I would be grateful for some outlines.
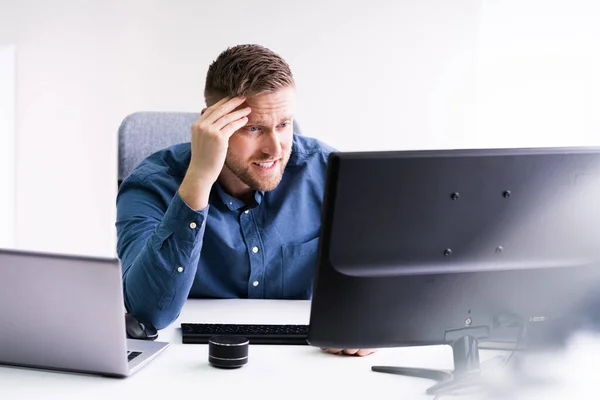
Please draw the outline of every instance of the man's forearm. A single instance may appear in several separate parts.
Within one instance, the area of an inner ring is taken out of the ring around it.
[[[124,223],[129,225],[124,237],[120,239],[122,251],[124,296],[126,309],[143,321],[151,323],[158,329],[166,327],[177,318],[188,296],[194,280],[201,251],[207,213],[207,209],[199,211],[193,210],[176,194],[162,220],[149,235],[144,229],[144,223],[132,221]],[[140,239],[139,235],[145,235],[147,239]]]
[[[178,193],[185,203],[192,209],[197,210],[201,210],[207,207],[210,193],[213,182],[207,181],[196,173],[191,168],[186,174],[182,183],[178,190]]]
[[[172,323],[178,316],[187,298],[195,276],[201,248],[200,244],[186,244],[182,246],[176,239],[167,239],[160,250],[156,250],[153,243],[157,240],[152,236],[138,257],[123,276],[125,303],[127,310],[133,313],[141,319],[154,325],[157,329],[161,329]]]

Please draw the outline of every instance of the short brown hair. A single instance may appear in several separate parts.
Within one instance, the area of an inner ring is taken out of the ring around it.
[[[264,92],[273,92],[282,88],[295,85],[293,76],[289,66],[283,58],[276,53],[262,46],[254,44],[245,44],[231,47],[221,53],[218,57],[209,67],[206,78],[204,93],[206,103],[208,107],[225,97],[245,96],[254,95]]]

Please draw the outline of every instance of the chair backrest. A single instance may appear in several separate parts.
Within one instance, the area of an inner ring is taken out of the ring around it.
[[[136,112],[124,118],[118,130],[118,185],[147,157],[157,151],[175,144],[189,142],[192,123],[199,118],[200,113],[184,112]],[[293,129],[296,134],[301,134],[298,124],[294,121]]]

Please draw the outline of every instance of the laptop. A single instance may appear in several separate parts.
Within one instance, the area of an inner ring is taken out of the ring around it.
[[[125,325],[125,311],[122,288],[120,263],[118,259],[44,253],[16,250],[0,250],[0,364],[14,366],[116,377],[126,377],[135,373],[168,347],[167,342],[127,339]]]

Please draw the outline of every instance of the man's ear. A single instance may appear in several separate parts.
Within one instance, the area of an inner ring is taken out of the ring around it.
[[[201,115],[205,114],[203,113],[208,109],[206,107],[202,109],[201,114]]]

